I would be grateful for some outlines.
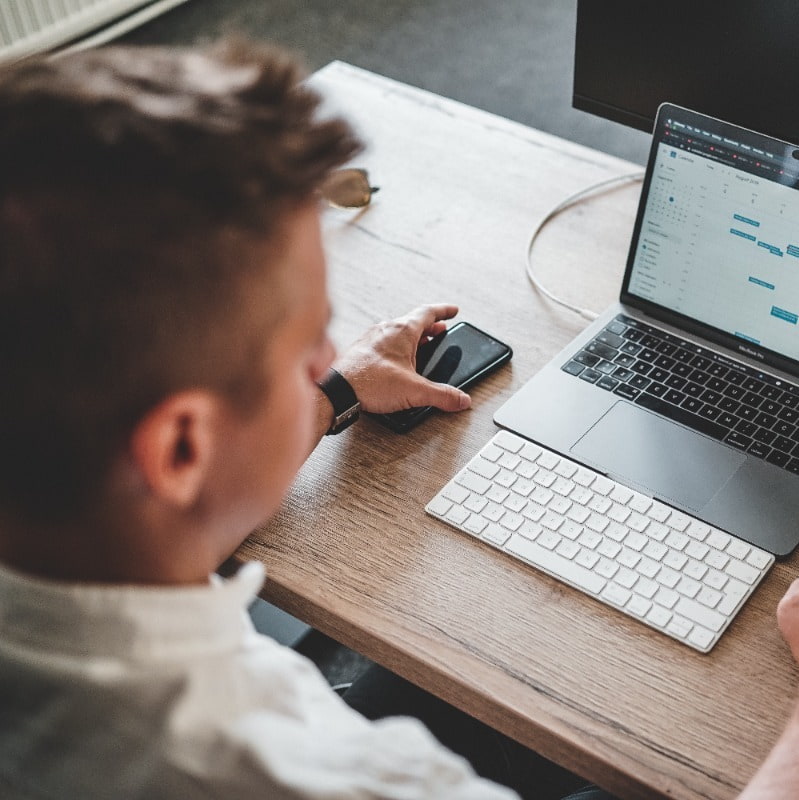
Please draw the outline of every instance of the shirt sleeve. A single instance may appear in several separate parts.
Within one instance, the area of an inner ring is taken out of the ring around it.
[[[234,735],[243,763],[257,784],[264,780],[287,797],[320,800],[342,800],[348,798],[365,800],[510,800],[517,797],[512,791],[477,777],[466,760],[448,751],[415,719],[398,717],[372,722],[360,718],[343,720],[344,714],[327,714],[325,723],[311,726],[285,719],[278,721],[264,713],[254,713],[236,723]],[[357,714],[346,708],[347,716]]]
[[[189,730],[174,730],[179,741],[192,743],[178,772],[192,774],[193,780],[207,791],[207,796],[227,800],[266,798],[273,800],[503,800],[519,800],[513,791],[478,777],[466,760],[444,748],[416,718],[394,717],[372,723],[344,703],[309,660],[270,641],[261,643],[234,671],[228,669],[235,683],[226,699],[219,696],[218,674],[208,679],[218,690],[213,701],[199,681],[191,694],[206,696],[206,707],[215,706],[213,725],[209,720],[183,720],[188,728],[205,731],[201,745]]]

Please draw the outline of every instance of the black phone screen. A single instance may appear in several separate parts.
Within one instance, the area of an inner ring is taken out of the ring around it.
[[[468,323],[462,322],[457,324],[429,342],[422,345],[417,356],[417,371],[431,380],[456,386],[461,388],[508,353],[509,347]]]
[[[509,346],[467,322],[460,322],[420,346],[417,356],[417,371],[431,380],[465,389],[510,359],[512,351]],[[423,407],[387,414],[371,416],[396,431],[403,432],[413,427],[433,411],[432,407]]]

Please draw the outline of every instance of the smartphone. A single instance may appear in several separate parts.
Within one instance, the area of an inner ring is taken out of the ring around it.
[[[512,358],[512,348],[468,322],[459,322],[420,346],[417,355],[417,372],[435,382],[447,383],[465,390]],[[388,414],[369,414],[372,418],[396,432],[402,433],[412,429],[436,409],[431,406],[408,409]]]

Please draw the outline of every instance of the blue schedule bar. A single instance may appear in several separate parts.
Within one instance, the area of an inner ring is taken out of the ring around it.
[[[796,314],[774,306],[772,306],[771,315],[795,325],[799,320],[799,316]]]
[[[760,222],[744,216],[739,214],[734,214],[733,217],[736,221],[742,222],[751,225],[755,227],[760,227]]]
[[[755,344],[760,344],[759,340],[747,335],[737,331],[733,334],[737,337],[752,343]]]
[[[752,241],[757,241],[755,236],[736,229],[734,228],[730,228],[730,233],[746,239]]]
[[[767,250],[771,253],[780,257],[783,257],[783,252],[777,247],[761,240],[762,241],[758,241],[758,246],[763,248]]]
[[[750,282],[771,290],[775,290],[775,285],[754,277],[755,276],[749,276],[748,280]]]
[[[792,244],[787,246],[786,251],[787,254],[795,257],[799,257],[799,246],[793,245]]]

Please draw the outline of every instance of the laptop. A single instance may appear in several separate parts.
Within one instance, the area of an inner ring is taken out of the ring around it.
[[[783,558],[799,545],[799,147],[666,102],[659,108],[619,300],[603,313],[494,413],[495,423]]]

